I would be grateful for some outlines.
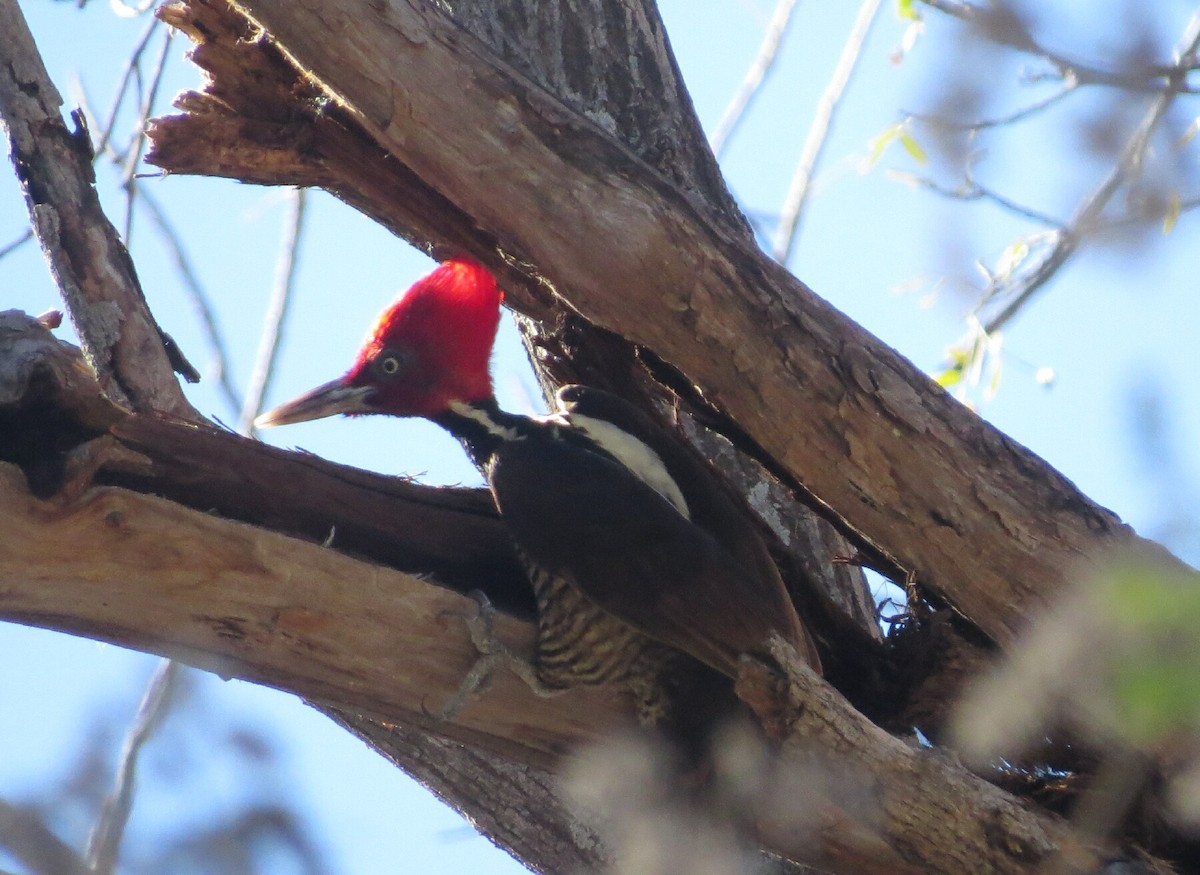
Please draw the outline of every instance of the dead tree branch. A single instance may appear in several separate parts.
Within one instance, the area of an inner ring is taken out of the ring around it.
[[[360,733],[379,723],[409,733],[433,734],[480,751],[491,769],[505,762],[528,777],[554,769],[573,746],[627,720],[628,702],[605,691],[576,691],[558,699],[540,699],[507,674],[450,722],[428,716],[453,693],[476,655],[461,619],[473,602],[446,588],[327,548],[119,487],[86,485],[92,480],[133,479],[134,470],[159,486],[179,477],[157,469],[163,456],[183,457],[160,446],[174,432],[181,444],[193,439],[196,427],[157,423],[143,430],[144,416],[91,408],[102,403],[96,385],[81,380],[79,362],[34,322],[9,315],[1,328],[0,379],[5,406],[90,418],[75,424],[85,431],[112,417],[105,433],[73,451],[64,488],[51,500],[30,495],[20,467],[0,463],[0,493],[10,516],[0,540],[0,618],[52,628],[158,653],[216,672],[288,690],[326,707],[354,715]],[[1062,823],[1039,814],[944,758],[921,753],[921,781],[912,782],[913,762],[906,746],[870,723],[823,681],[790,665],[800,691],[778,704],[771,679],[752,669],[744,681],[744,695],[805,754],[789,780],[803,780],[808,768],[843,770],[845,752],[852,749],[855,772],[884,801],[881,808],[819,786],[790,807],[768,805],[762,826],[771,851],[836,872],[958,872],[954,861],[988,858],[990,872],[1031,873],[1037,862],[1073,846]],[[209,459],[246,470],[246,453],[284,468],[293,482],[312,479],[309,469],[337,467],[256,445],[228,432],[205,431]],[[947,811],[972,824],[1000,823],[1024,837],[1019,845],[994,843],[988,829],[944,830]],[[533,633],[528,623],[501,616],[498,632],[512,648],[528,648]],[[431,556],[458,534],[433,530],[429,506],[418,511],[426,520],[424,553]],[[309,511],[336,507],[345,497],[305,502]],[[407,491],[444,503],[443,491],[409,486]],[[37,416],[28,414],[13,429],[37,427]],[[381,500],[362,489],[360,506]],[[405,515],[402,503],[393,501],[393,518]],[[206,489],[219,487],[203,476]]]
[[[73,113],[75,131],[69,131],[59,115],[62,100],[47,74],[15,0],[0,0],[0,18],[8,24],[0,32],[0,114],[7,132],[14,167],[25,195],[33,227],[68,306],[85,351],[109,397],[138,411],[156,410],[194,419],[199,418],[183,396],[172,370],[177,366],[183,371],[184,363],[170,361],[166,339],[147,308],[132,262],[102,210],[94,186],[92,145],[81,113]]]
[[[749,239],[706,221],[674,187],[596,128],[521,79],[446,18],[392,8],[380,13],[364,3],[332,18],[259,0],[253,12],[308,75],[325,84],[345,111],[305,122],[287,86],[260,77],[253,85],[239,80],[249,63],[210,20],[200,32],[187,16],[217,12],[200,3],[168,13],[202,40],[194,56],[214,77],[211,93],[184,96],[185,115],[155,123],[153,161],[174,171],[229,176],[264,182],[321,184],[413,239],[437,240],[470,251],[499,270],[514,306],[535,316],[546,313],[553,296],[563,296],[586,318],[652,351],[661,373],[691,399],[690,386],[702,387],[702,407],[719,406],[718,427],[836,520],[861,550],[895,576],[905,569],[995,640],[1004,641],[1059,590],[1070,571],[1098,552],[1138,539],[1109,512],[1094,505],[1048,465],[959,405],[902,357],[855,326],[755,249]],[[353,65],[336,53],[326,33],[362,21],[363,49]],[[391,157],[350,163],[344,158],[380,147]],[[453,131],[433,133],[429,119],[457,118]],[[290,63],[255,44],[269,70]],[[548,200],[537,193],[549,178],[560,195]],[[579,239],[606,241],[580,252]]]

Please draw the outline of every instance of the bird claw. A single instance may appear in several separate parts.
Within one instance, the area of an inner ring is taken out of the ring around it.
[[[452,720],[471,698],[487,689],[497,669],[505,666],[520,678],[536,696],[547,698],[556,696],[565,690],[546,686],[538,677],[534,665],[528,660],[512,652],[495,634],[494,624],[496,609],[485,593],[480,590],[474,590],[467,594],[478,604],[477,612],[464,617],[469,637],[478,654],[478,658],[468,671],[456,692],[441,710],[441,719]]]

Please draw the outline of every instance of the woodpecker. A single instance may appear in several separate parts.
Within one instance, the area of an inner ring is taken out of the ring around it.
[[[623,684],[634,695],[641,721],[652,725],[662,720],[665,676],[683,661],[694,660],[729,678],[736,678],[741,654],[764,654],[771,636],[780,635],[818,671],[818,654],[751,519],[732,493],[710,473],[703,461],[634,407],[613,394],[578,385],[564,386],[557,394],[557,410],[545,416],[523,416],[501,410],[494,397],[489,366],[503,295],[490,271],[475,262],[452,259],[416,283],[381,315],[346,374],[266,413],[255,424],[265,428],[335,415],[383,414],[430,419],[458,438],[483,474],[531,580],[539,609],[533,670],[542,687],[555,690],[581,685]]]

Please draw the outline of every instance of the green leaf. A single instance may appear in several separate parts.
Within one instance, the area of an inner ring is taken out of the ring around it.
[[[1163,222],[1163,234],[1169,234],[1174,229],[1178,221],[1181,211],[1181,200],[1178,192],[1172,192],[1168,199],[1167,210]]]
[[[920,13],[915,9],[915,0],[897,0],[896,7],[896,13],[899,18],[903,20],[914,21],[921,21]]]
[[[1114,567],[1096,581],[1105,591],[1104,608],[1113,623],[1108,647],[1113,649],[1111,684],[1112,705],[1118,731],[1133,743],[1149,748],[1180,732],[1195,732],[1200,723],[1200,576],[1139,564],[1127,564]]]
[[[973,361],[974,350],[956,346],[947,349],[946,353],[949,363],[945,369],[935,374],[933,378],[938,384],[947,389],[960,383],[964,379],[966,371]]]
[[[904,122],[897,122],[885,128],[882,132],[871,139],[868,144],[868,156],[859,168],[861,173],[866,173],[876,165],[882,157],[888,146],[900,136],[904,129]]]
[[[1122,731],[1131,741],[1150,746],[1185,727],[1195,728],[1200,712],[1200,684],[1197,680],[1196,665],[1190,661],[1162,659],[1150,654],[1134,654],[1117,664],[1113,687],[1117,715]]]
[[[963,378],[963,368],[960,366],[952,366],[934,375],[934,379],[936,383],[944,388],[948,389],[960,383]]]
[[[1002,253],[996,266],[995,276],[1003,280],[1009,279],[1013,273],[1030,254],[1030,247],[1027,239],[1019,239],[1008,246]]]
[[[1002,358],[998,355],[994,354],[991,358],[992,364],[990,379],[984,393],[985,400],[993,400],[998,393],[1001,384],[1003,367],[1002,366]]]
[[[929,163],[925,152],[912,135],[905,124],[899,134],[899,139],[902,145],[905,149],[918,163],[923,164]]]
[[[1190,124],[1178,142],[1179,147],[1185,145],[1193,139],[1200,130],[1200,117],[1196,117]]]

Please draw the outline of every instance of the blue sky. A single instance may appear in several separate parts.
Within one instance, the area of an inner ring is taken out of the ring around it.
[[[1150,235],[1115,251],[1086,250],[1006,333],[1004,378],[999,394],[980,409],[989,420],[1051,462],[1095,499],[1153,538],[1179,515],[1194,522],[1200,484],[1200,392],[1195,381],[1200,315],[1195,266],[1199,222],[1187,213],[1169,237]],[[945,348],[959,338],[971,299],[960,291],[974,257],[992,262],[1027,225],[991,206],[948,202],[890,179],[887,170],[928,173],[901,149],[891,149],[871,172],[859,172],[871,139],[906,113],[930,107],[958,26],[928,12],[929,29],[901,65],[890,60],[905,28],[885,2],[831,138],[797,250],[788,266],[808,285],[929,372],[940,368]],[[523,872],[432,797],[323,717],[288,695],[203,675],[200,686],[213,739],[240,721],[257,726],[277,744],[277,759],[263,777],[312,813],[314,833],[335,872]],[[107,709],[132,714],[155,659],[94,642],[8,625],[0,627],[0,702],[21,720],[0,721],[0,798],[18,800],[63,768],[63,757],[84,742],[91,716]],[[342,372],[376,312],[430,265],[424,257],[329,196],[315,193],[278,380],[267,401],[278,402]],[[226,333],[237,384],[244,385],[255,350],[284,221],[284,194],[223,181],[171,178],[150,183],[181,229]],[[735,194],[754,215],[777,212],[816,103],[855,14],[854,4],[800,4],[783,57],[722,164]],[[754,54],[773,3],[763,0],[661,0],[662,13],[703,124],[715,124]],[[1087,95],[1076,105],[1002,135],[979,166],[993,187],[1063,218],[1104,173],[1062,123],[1087,111]],[[456,443],[428,424],[341,419],[301,425],[267,435],[268,440],[385,473],[415,474],[440,484],[478,480]],[[80,13],[73,4],[28,2],[23,6],[53,77],[71,105],[73,76],[84,82],[89,102],[106,113],[122,61],[145,20],[122,20],[97,3]],[[153,311],[203,372],[209,358],[194,313],[148,221],[137,218],[132,250]],[[1118,3],[1062,3],[1061,20],[1088,26],[1050,30],[1056,48],[1101,63],[1124,37]],[[37,247],[27,246],[0,261],[0,305],[38,313],[58,303]],[[1162,399],[1178,464],[1167,483],[1157,476],[1166,459],[1140,454],[1134,438],[1135,397],[1150,392]],[[217,812],[249,791],[219,744],[185,793]],[[529,409],[534,390],[510,328],[505,330],[496,362],[498,395],[512,409]],[[151,836],[180,806],[179,788],[147,790],[131,827]],[[24,206],[7,165],[0,173],[0,246],[26,226]],[[197,84],[199,75],[181,59],[185,41],[176,38],[163,96]],[[232,423],[235,418],[208,381],[187,391],[199,410]],[[98,182],[110,215],[119,223],[124,204],[107,167]],[[1169,46],[1191,11],[1177,4],[1161,25]],[[1025,60],[986,54],[999,76],[1015,80]],[[1170,544],[1193,564],[1200,559],[1195,532]],[[1016,89],[988,108],[997,113],[1029,99]],[[1049,388],[1033,380],[1037,368],[1052,367],[1057,378]],[[78,844],[83,823],[62,824],[64,838]],[[948,281],[932,300],[928,294],[939,277]],[[1074,42],[1099,31],[1093,47]]]

